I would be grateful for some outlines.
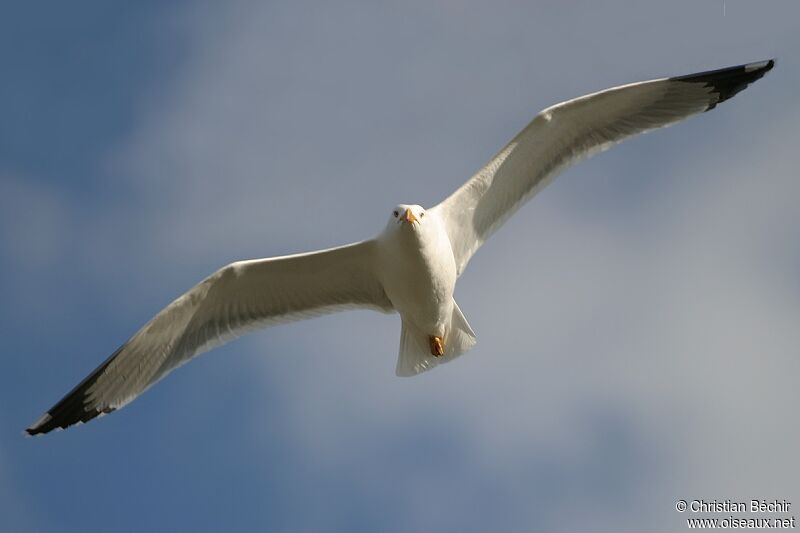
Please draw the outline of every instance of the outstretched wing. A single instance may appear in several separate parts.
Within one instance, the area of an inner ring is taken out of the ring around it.
[[[716,105],[732,97],[773,68],[774,59],[714,71],[629,84],[570,100],[545,109],[482,169],[454,193],[434,208],[444,218],[454,252],[459,274],[463,271],[470,258],[495,230],[525,202],[548,183],[564,168],[639,133],[670,125],[695,114],[713,109]]]
[[[185,293],[156,315],[108,359],[26,431],[33,435],[87,421],[121,407],[135,398],[172,370],[195,356],[244,333],[273,324],[302,319],[347,308],[364,307],[389,312],[392,307],[375,272],[375,241],[363,242],[323,251],[282,257],[236,262],[224,267]]]

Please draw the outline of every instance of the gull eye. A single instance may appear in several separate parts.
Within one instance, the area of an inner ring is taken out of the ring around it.
[[[425,212],[424,211],[420,213],[420,218],[421,218],[425,216]]]
[[[393,210],[393,215],[396,219],[399,215],[399,212],[396,210],[394,212]]]

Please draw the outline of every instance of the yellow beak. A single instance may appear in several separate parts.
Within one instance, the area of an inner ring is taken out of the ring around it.
[[[408,223],[414,224],[412,223],[418,222],[418,220],[414,215],[411,210],[412,209],[407,209],[404,215],[402,220]]]

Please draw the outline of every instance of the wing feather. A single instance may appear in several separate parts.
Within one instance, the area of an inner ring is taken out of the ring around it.
[[[614,145],[634,135],[676,123],[692,115],[709,110],[733,96],[761,77],[774,66],[774,59],[735,67],[684,76],[634,83],[587,95],[552,106],[541,112],[473,177],[435,208],[444,219],[454,252],[459,275],[463,271],[470,258],[492,233],[526,201],[545,186],[564,168]]]
[[[237,262],[223,267],[171,303],[146,324],[117,351],[26,431],[33,435],[87,421],[121,407],[135,398],[174,369],[196,356],[239,335],[274,324],[307,318],[347,308],[370,308],[389,313],[392,307],[375,272],[375,241],[363,242],[318,252],[281,257]]]

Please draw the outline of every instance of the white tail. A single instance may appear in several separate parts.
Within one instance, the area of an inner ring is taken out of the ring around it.
[[[420,331],[413,323],[402,320],[401,336],[399,354],[396,370],[396,375],[404,377],[413,376],[428,370],[442,363],[448,362],[467,351],[475,345],[476,339],[475,335],[455,301],[453,301],[453,308],[450,323],[446,329],[444,341],[445,351],[443,356],[437,357],[431,354],[430,343],[428,333]]]

